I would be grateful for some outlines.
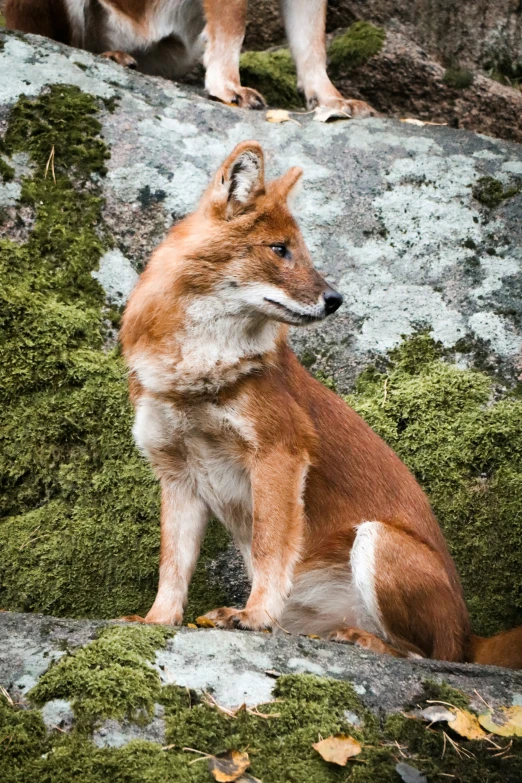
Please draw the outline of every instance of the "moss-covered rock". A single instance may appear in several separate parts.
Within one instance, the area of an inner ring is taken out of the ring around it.
[[[159,697],[161,686],[159,675],[150,665],[154,659],[156,650],[165,645],[166,638],[173,633],[160,626],[130,625],[103,628],[98,639],[72,653],[68,653],[42,676],[28,697],[36,704],[43,704],[54,699],[70,700],[78,723],[90,727],[103,718],[127,719],[147,722],[152,716],[154,705]]]
[[[231,749],[248,750],[251,764],[249,771],[255,778],[272,783],[333,783],[337,781],[368,783],[394,783],[399,779],[394,767],[399,759],[431,777],[449,776],[463,783],[485,780],[497,783],[518,783],[522,772],[522,739],[515,738],[508,754],[492,753],[490,743],[464,740],[456,734],[457,745],[444,736],[452,730],[439,724],[429,728],[423,722],[397,714],[382,721],[362,706],[350,683],[307,675],[288,675],[279,678],[274,691],[274,700],[253,710],[242,710],[229,714],[197,693],[171,685],[164,687],[159,697],[164,709],[168,741],[167,746],[145,741],[133,741],[119,748],[102,748],[94,746],[85,726],[76,726],[70,733],[55,731],[48,734],[37,710],[23,711],[0,695],[0,733],[10,741],[0,743],[0,757],[5,783],[18,783],[29,780],[44,780],[50,783],[70,783],[72,778],[79,783],[162,783],[167,780],[173,783],[202,783],[211,779],[205,754],[213,755]],[[342,732],[361,742],[363,752],[345,768],[325,762],[312,747],[318,740]],[[418,700],[419,707],[435,697],[456,704],[463,696],[447,687],[442,690],[430,682]]]
[[[485,373],[460,368],[443,360],[443,349],[426,334],[421,333],[411,338],[391,353],[389,366],[383,373],[370,368],[359,377],[355,392],[346,399],[388,443],[414,473],[427,493],[442,527],[462,580],[475,632],[486,634],[522,623],[522,401],[514,394],[502,393]]]
[[[328,49],[329,64],[334,73],[341,71],[347,73],[366,63],[372,57],[380,52],[386,38],[386,33],[384,29],[364,21],[355,22],[345,33],[333,39]]]
[[[27,611],[42,611],[61,615],[111,617],[147,610],[153,601],[157,579],[159,535],[159,491],[150,469],[134,448],[131,436],[132,414],[128,400],[125,370],[117,349],[104,349],[113,310],[105,304],[105,293],[92,274],[112,239],[102,221],[101,179],[109,152],[100,134],[97,100],[74,87],[56,85],[35,99],[21,98],[12,109],[2,148],[8,156],[22,149],[29,154],[35,173],[22,181],[22,208],[34,211],[34,225],[26,242],[0,241],[1,406],[0,415],[0,551],[0,606]],[[202,598],[203,577],[198,572],[190,598],[193,616],[209,609],[209,587]],[[207,553],[219,551],[227,544],[222,531],[211,531],[205,545]],[[223,595],[217,591],[215,604],[223,603]]]
[[[470,70],[456,67],[446,69],[444,73],[443,80],[446,85],[455,89],[461,90],[466,89],[472,85],[474,80],[474,75]]]
[[[260,91],[269,105],[293,109],[303,108],[303,99],[297,89],[297,81],[295,65],[288,49],[279,49],[274,51],[259,52],[255,51],[242,53],[240,60],[240,71],[242,84]]]

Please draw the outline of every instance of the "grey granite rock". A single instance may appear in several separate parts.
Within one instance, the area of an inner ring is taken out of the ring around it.
[[[448,684],[465,692],[480,711],[483,706],[481,698],[491,705],[522,703],[522,673],[499,668],[422,660],[401,660],[365,652],[355,647],[301,637],[209,629],[193,630],[181,628],[156,655],[154,664],[164,685],[171,684],[211,693],[220,706],[227,708],[264,703],[270,699],[275,681],[280,674],[306,673],[348,681],[352,683],[363,704],[383,716],[401,710],[420,695],[423,681],[430,679]],[[20,704],[27,704],[24,696],[29,678],[32,686],[45,671],[49,662],[63,654],[64,646],[72,651],[91,641],[106,623],[91,620],[67,621],[50,617],[5,612],[0,614],[0,682]],[[138,738],[163,742],[164,725],[161,706],[157,705],[153,719],[143,726],[125,721],[106,720],[94,731],[93,740],[100,747],[116,747]],[[56,726],[68,731],[72,724],[68,702],[56,699],[43,706],[43,714],[49,728]]]
[[[0,131],[5,124],[9,108],[21,94],[35,95],[51,83],[69,83],[103,98],[117,98],[115,111],[102,111],[103,132],[112,152],[102,190],[106,199],[105,217],[118,246],[102,259],[98,276],[112,299],[121,303],[154,246],[163,238],[170,224],[193,209],[212,172],[236,143],[247,138],[259,139],[266,151],[268,175],[276,176],[293,164],[305,168],[305,189],[296,213],[317,266],[346,297],[342,310],[325,324],[293,334],[294,345],[309,366],[334,377],[340,390],[349,388],[357,372],[374,356],[384,353],[419,324],[430,326],[435,337],[450,347],[463,337],[511,378],[518,372],[522,311],[520,288],[522,253],[521,193],[490,209],[473,197],[472,187],[481,176],[492,176],[510,187],[522,181],[522,148],[517,145],[443,127],[417,127],[389,120],[373,119],[323,124],[302,116],[300,123],[268,124],[262,114],[243,111],[208,101],[194,89],[128,71],[101,58],[39,38],[0,32]],[[9,204],[19,193],[17,180],[0,186],[0,202]],[[462,360],[473,361],[473,351]]]

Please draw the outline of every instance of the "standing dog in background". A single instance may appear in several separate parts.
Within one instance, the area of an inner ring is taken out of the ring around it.
[[[211,97],[246,108],[262,108],[265,104],[263,97],[254,89],[240,86],[239,59],[245,31],[247,0],[7,0],[5,11],[7,28],[43,35],[63,43],[106,55],[120,64],[136,67],[142,72],[174,79],[189,71],[203,55],[206,70],[205,87]],[[344,99],[331,82],[326,71],[325,22],[327,0],[280,0],[289,44],[296,64],[299,88],[303,91],[309,108],[321,105],[344,111],[350,115],[368,116],[373,110],[362,101]]]

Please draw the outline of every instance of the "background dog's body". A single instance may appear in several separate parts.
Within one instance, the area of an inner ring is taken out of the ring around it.
[[[253,586],[245,609],[219,608],[207,615],[218,626],[257,629],[277,623],[292,632],[315,633],[395,655],[412,655],[522,666],[522,628],[486,641],[472,636],[458,575],[425,494],[399,458],[344,402],[309,375],[286,344],[287,324],[302,324],[325,317],[339,306],[340,298],[317,273],[287,204],[301,173],[295,169],[265,187],[262,151],[256,142],[241,143],[220,168],[195,213],[177,225],[154,254],[129,301],[123,321],[122,344],[130,370],[130,390],[136,413],[134,433],[137,443],[153,465],[162,487],[160,580],[158,594],[146,622],[179,623],[205,527],[212,513],[230,529],[243,555]]]
[[[223,101],[250,108],[260,108],[265,104],[262,96],[255,90],[240,86],[239,58],[245,31],[247,0],[7,0],[5,11],[7,26],[24,32],[40,34],[70,45],[105,54],[123,65],[132,65],[146,73],[172,78],[181,76],[191,69],[203,55],[206,69],[205,87],[210,95]],[[326,71],[325,26],[326,0],[280,0],[289,42],[296,64],[299,84],[310,107],[320,104],[343,110],[349,114],[367,115],[373,112],[365,102],[344,99],[331,82]]]

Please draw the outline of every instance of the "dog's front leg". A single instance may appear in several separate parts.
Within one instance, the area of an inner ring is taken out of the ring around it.
[[[191,482],[185,478],[175,479],[162,478],[160,567],[158,592],[153,605],[145,618],[145,622],[177,625],[181,624],[184,607],[186,603],[189,583],[195,568],[202,540],[209,517],[208,506],[197,496]]]
[[[326,62],[325,27],[327,0],[279,0],[284,19],[287,36],[291,51],[296,64],[299,88],[304,92],[308,107],[326,106],[345,112],[350,116],[370,116],[376,112],[363,101],[345,99],[332,83],[327,75]]]
[[[247,0],[204,0],[206,20],[206,36],[207,40],[204,58],[204,62],[206,70],[205,87],[211,97],[246,108],[259,109],[265,105],[264,98],[254,89],[241,87],[239,72],[239,59],[245,31]]]
[[[256,456],[251,472],[253,507],[253,521],[251,555],[252,587],[245,609],[241,610],[225,607],[210,612],[205,616],[221,627],[236,627],[253,630],[271,627],[281,616],[286,599],[291,589],[294,567],[301,553],[304,524],[303,495],[309,460],[302,455],[290,454],[280,449],[272,449],[265,456]]]

